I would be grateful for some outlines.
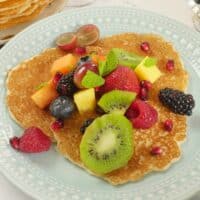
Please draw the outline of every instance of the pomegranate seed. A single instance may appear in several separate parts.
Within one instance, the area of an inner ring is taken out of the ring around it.
[[[86,54],[86,48],[84,47],[76,47],[74,51],[74,53],[81,56],[82,55]]]
[[[19,145],[20,139],[19,138],[15,136],[16,137],[14,137],[9,140],[10,144],[14,149],[19,150]]]
[[[145,101],[146,100],[148,99],[148,92],[146,88],[141,88],[140,91],[139,95],[140,99]]]
[[[57,72],[54,77],[53,79],[53,83],[56,87],[58,83],[61,78],[62,78],[63,74],[59,72]]]
[[[173,71],[174,69],[174,60],[171,59],[167,61],[166,65],[166,69],[169,71]]]
[[[148,42],[143,42],[140,46],[141,50],[145,52],[148,52],[150,50],[150,46]]]
[[[164,128],[165,130],[170,132],[171,130],[172,132],[173,126],[173,121],[169,119],[167,119],[164,123]]]
[[[162,149],[159,147],[153,147],[151,150],[151,154],[154,155],[160,155],[162,153]]]
[[[64,127],[64,124],[63,120],[59,119],[55,121],[51,124],[51,128],[55,131],[59,131],[58,130]]]
[[[146,80],[144,80],[140,82],[140,86],[143,88],[145,88],[148,92],[152,87],[152,83]]]

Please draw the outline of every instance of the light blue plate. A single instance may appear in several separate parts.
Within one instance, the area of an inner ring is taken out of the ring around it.
[[[200,93],[199,89],[200,81],[199,77],[200,73],[200,35],[192,31],[187,27],[167,18],[145,11],[128,8],[114,8],[89,8],[64,12],[41,21],[35,24],[19,34],[6,45],[0,52],[0,80],[1,88],[0,99],[1,97],[0,106],[1,111],[0,120],[0,169],[5,176],[18,187],[36,199],[47,200],[62,200],[66,199],[83,200],[92,200],[96,199],[101,200],[149,200],[147,199],[162,200],[183,199],[188,197],[200,189],[200,103]],[[180,53],[190,76],[189,92],[193,94],[196,101],[196,107],[193,116],[188,119],[188,139],[182,146],[183,154],[180,161],[170,167],[167,171],[148,175],[142,180],[136,183],[131,183],[116,187],[112,186],[98,178],[91,176],[83,170],[75,166],[55,152],[54,147],[49,152],[37,155],[29,155],[18,153],[11,149],[8,143],[8,138],[21,132],[22,131],[18,125],[10,119],[8,112],[5,105],[5,96],[6,92],[5,85],[6,72],[18,63],[38,53],[54,44],[54,39],[61,33],[74,30],[75,27],[88,23],[92,23],[96,24],[100,27],[102,36],[123,32],[152,32],[160,34],[168,40],[173,42],[175,46]]]

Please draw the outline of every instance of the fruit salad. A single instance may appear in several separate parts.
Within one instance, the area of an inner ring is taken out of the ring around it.
[[[130,52],[121,48],[111,48],[105,55],[97,51],[88,52],[87,47],[98,42],[100,35],[100,29],[95,25],[89,24],[81,27],[75,32],[65,33],[59,36],[56,40],[57,49],[58,48],[65,52],[65,55],[55,60],[49,69],[51,75],[51,79],[34,86],[36,90],[30,97],[36,106],[43,111],[48,113],[54,118],[54,122],[48,125],[55,134],[65,126],[65,121],[70,119],[75,111],[86,120],[79,127],[82,136],[78,151],[80,152],[80,158],[84,166],[95,174],[106,174],[126,166],[132,157],[134,157],[135,141],[134,135],[136,130],[148,130],[155,126],[161,126],[164,131],[171,132],[174,126],[173,122],[170,118],[165,120],[160,125],[159,116],[159,112],[149,100],[152,90],[161,77],[166,75],[160,70],[158,59],[151,54],[151,45],[146,41],[141,42],[138,46],[142,54]],[[156,95],[158,100],[163,107],[178,115],[185,115],[190,116],[195,105],[193,96],[182,91],[170,87],[168,88],[162,88]],[[38,127],[31,127],[26,129],[22,137],[15,137],[10,140],[11,147],[19,151],[29,153],[37,153],[46,151],[50,148],[52,141]],[[166,64],[166,71],[172,74],[176,67],[173,60],[169,59]],[[153,156],[157,156],[162,154],[162,150],[159,146],[154,146],[149,153]],[[88,113],[92,113],[94,118],[87,118]]]

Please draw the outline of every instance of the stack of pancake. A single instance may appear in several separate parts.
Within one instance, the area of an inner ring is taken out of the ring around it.
[[[0,0],[0,30],[6,29],[17,25],[24,22],[30,21],[37,17],[53,0]]]

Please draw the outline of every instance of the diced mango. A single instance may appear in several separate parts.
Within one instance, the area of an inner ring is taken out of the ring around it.
[[[149,57],[145,57],[143,61],[135,68],[135,72],[139,79],[142,80],[147,80],[151,82],[152,83],[154,83],[162,74],[161,72],[156,65],[150,66],[145,66],[145,62],[148,58]]]
[[[34,93],[31,97],[31,98],[34,102],[39,108],[43,109],[49,105],[58,95],[57,91],[56,91],[54,86],[53,85],[51,81],[49,81],[46,85]]]
[[[90,88],[90,89],[83,90],[78,92],[74,94],[74,101],[77,107],[80,114],[89,113],[94,111],[96,106],[96,103],[95,92],[94,88]]]
[[[57,72],[61,72],[62,74],[66,74],[74,69],[76,65],[77,59],[74,55],[70,54],[68,54],[64,56],[59,58],[60,59],[55,60],[52,66],[51,70],[51,74],[54,76]]]

